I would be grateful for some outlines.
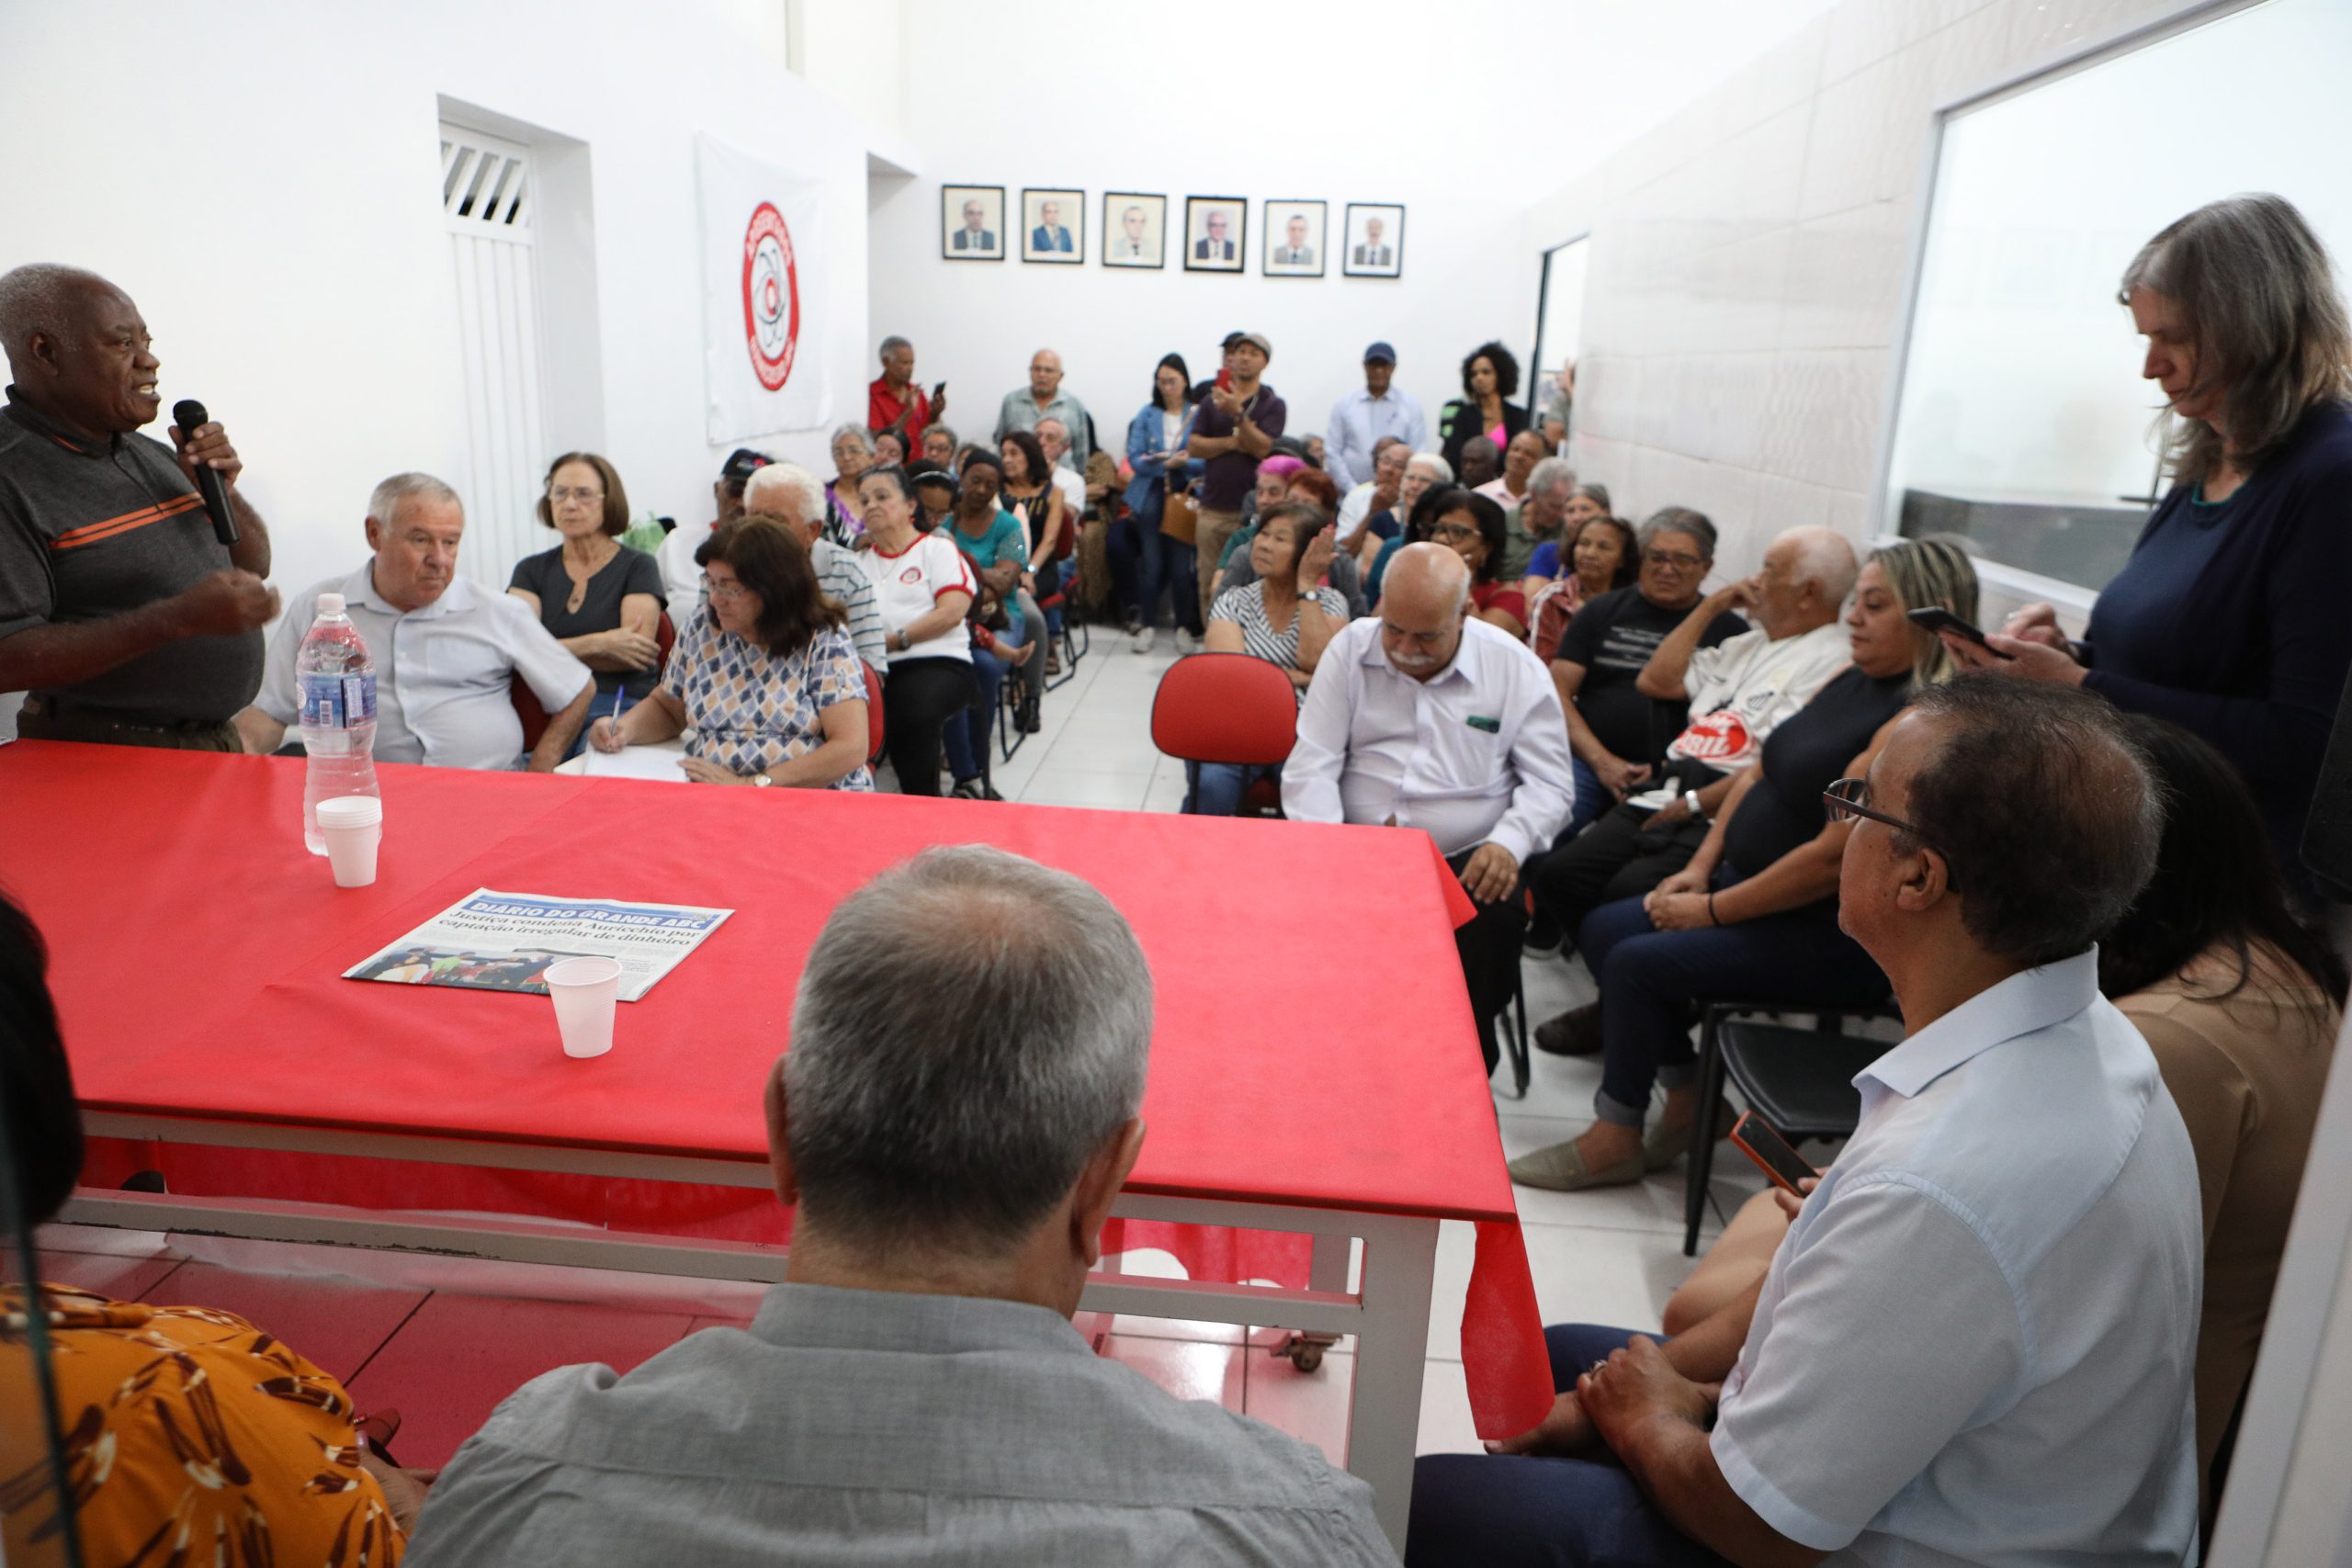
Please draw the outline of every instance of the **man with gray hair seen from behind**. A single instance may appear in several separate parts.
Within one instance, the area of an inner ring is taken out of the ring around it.
[[[807,542],[821,591],[842,606],[848,616],[848,632],[861,658],[879,674],[888,670],[887,637],[871,582],[854,552],[822,536],[825,511],[822,488],[811,473],[795,463],[771,463],[753,473],[745,488],[745,514],[770,516],[790,526]]]
[[[243,464],[217,422],[170,432],[172,447],[137,433],[159,416],[159,364],[139,310],[120,288],[87,270],[39,263],[0,274],[0,340],[11,378],[0,426],[0,693],[29,692],[17,725],[25,737],[224,752],[239,749],[231,719],[254,694],[263,664],[262,627],[277,610],[277,595],[263,582],[272,560],[269,530],[236,488]],[[194,479],[208,468],[222,480],[239,536],[233,545],[220,542]]]
[[[1953,1564],[2092,1562],[2168,1568],[2191,1560],[2198,1536],[2199,1485],[2191,1393],[2202,1278],[2199,1179],[2187,1130],[2143,1038],[2099,992],[2097,937],[2121,917],[2154,874],[2164,811],[2155,782],[2112,707],[2087,694],[1973,674],[1919,693],[1862,778],[1838,781],[1826,795],[1831,818],[1854,823],[1843,848],[1838,919],[1893,983],[1905,1038],[1857,1076],[1860,1122],[1831,1167],[1783,1202],[1793,1221],[1760,1281],[1668,1342],[1591,1325],[1551,1328],[1556,1402],[1544,1422],[1487,1457],[1434,1456],[1419,1463],[1408,1553],[1416,1564],[1818,1562]]]
[[[1574,786],[1565,715],[1548,672],[1525,644],[1488,623],[1470,617],[1471,570],[1459,554],[1442,544],[1406,545],[1393,559],[1376,615],[1354,620],[1331,637],[1318,661],[1298,716],[1296,743],[1282,772],[1283,814],[1295,820],[1403,827],[1426,830],[1477,908],[1476,918],[1456,931],[1457,948],[1489,1073],[1498,1060],[1494,1022],[1515,993],[1524,919],[1520,884],[1522,863],[1551,843],[1573,807]]]
[[[346,577],[326,579],[290,599],[270,642],[259,694],[234,720],[245,750],[265,754],[277,750],[300,716],[300,695],[296,657],[325,599],[336,601],[354,624],[375,663],[377,692],[376,760],[473,769],[553,772],[583,726],[596,688],[593,672],[544,628],[536,612],[510,594],[484,590],[456,573],[465,519],[462,504],[453,489],[434,476],[412,471],[388,478],[372,491],[364,527],[373,556]],[[549,716],[544,734],[525,759],[522,727],[510,687],[518,674]]]
[[[411,1568],[584,1568],[671,1562],[725,1568],[786,1562],[1006,1565],[1153,1562],[1288,1565],[1393,1563],[1365,1487],[1305,1444],[1210,1403],[1179,1401],[1092,1348],[1072,1325],[1104,1220],[1137,1156],[1152,1015],[1151,975],[1135,936],[1110,900],[1075,876],[989,847],[933,847],[853,893],[832,911],[806,961],[793,1010],[790,1049],[765,1084],[768,1137],[778,1198],[797,1210],[785,1282],[770,1290],[750,1326],[697,1332],[625,1375],[585,1365],[548,1372],[510,1397],[441,1472],[410,1546]]]

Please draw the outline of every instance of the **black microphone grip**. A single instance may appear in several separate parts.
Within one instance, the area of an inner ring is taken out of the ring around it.
[[[197,468],[196,481],[212,522],[217,539],[225,546],[234,546],[241,538],[223,479],[218,471],[201,464]],[[203,403],[193,400],[182,400],[173,406],[174,423],[185,440],[210,419]]]

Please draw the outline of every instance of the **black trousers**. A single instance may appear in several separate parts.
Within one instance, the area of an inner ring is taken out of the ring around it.
[[[938,767],[944,727],[948,719],[978,701],[978,684],[970,662],[939,656],[893,660],[884,679],[886,749],[903,795],[936,797],[940,794]]]
[[[1649,830],[1645,825],[1652,812],[1620,803],[1573,838],[1562,837],[1546,854],[1531,863],[1524,878],[1541,910],[1572,938],[1588,915],[1603,905],[1649,893],[1668,876],[1684,868],[1706,838],[1707,825],[1689,819],[1665,830]]]
[[[1457,948],[1470,999],[1479,1026],[1482,1050],[1488,1073],[1493,1072],[1500,1055],[1496,1032],[1497,1021],[1514,997],[1526,920],[1523,903],[1514,891],[1492,904],[1477,905],[1475,918],[1455,931]],[[1447,864],[1458,875],[1474,852],[1466,851],[1448,858]]]

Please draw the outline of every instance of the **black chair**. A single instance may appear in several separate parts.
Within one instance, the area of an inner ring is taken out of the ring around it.
[[[1530,1061],[1529,1026],[1522,970],[1514,964],[1514,995],[1507,1014],[1508,1025],[1502,1043],[1512,1070],[1514,1084],[1511,1099],[1523,1100],[1529,1089],[1531,1071]],[[1522,891],[1521,895],[1531,921],[1534,915],[1534,903],[1532,892]]]
[[[1797,1028],[1778,1021],[1781,1014],[1807,1010],[1799,1006],[1728,1001],[1708,1003],[1703,1010],[1699,1058],[1699,1114],[1687,1170],[1684,1256],[1695,1256],[1717,1138],[1729,1130],[1714,1124],[1727,1079],[1753,1112],[1792,1145],[1806,1139],[1841,1139],[1851,1134],[1860,1118],[1860,1095],[1849,1081],[1895,1043],[1843,1033],[1844,1019],[1900,1019],[1891,1004],[1820,1011],[1811,1028]]]

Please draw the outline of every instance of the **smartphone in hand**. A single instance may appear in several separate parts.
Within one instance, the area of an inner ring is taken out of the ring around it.
[[[932,394],[932,400],[935,402],[944,397],[946,383],[943,380],[934,385]]]
[[[1907,616],[1912,622],[1931,632],[1950,632],[1981,648],[1997,658],[2007,660],[2014,658],[1991,648],[1983,631],[1939,605],[1907,611]]]
[[[1744,1113],[1729,1134],[1730,1140],[1743,1151],[1779,1186],[1800,1198],[1804,1195],[1799,1182],[1807,1178],[1818,1178],[1820,1172],[1804,1160],[1781,1135],[1750,1111]]]

